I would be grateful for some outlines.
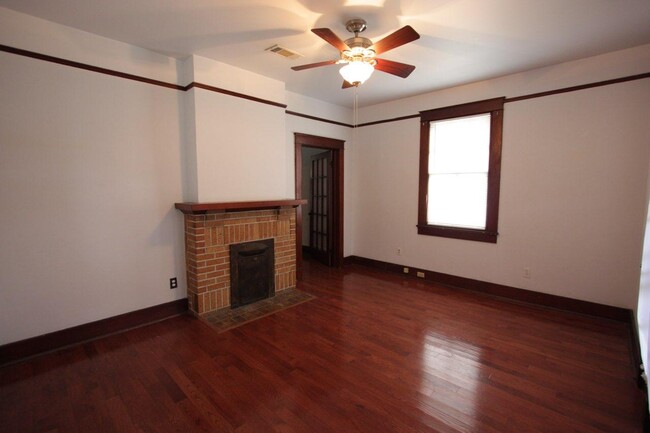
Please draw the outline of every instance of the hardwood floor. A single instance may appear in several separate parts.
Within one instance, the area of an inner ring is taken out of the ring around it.
[[[49,354],[0,369],[0,432],[11,432],[507,432],[642,432],[643,398],[635,383],[626,326],[622,323],[517,304],[353,265],[341,271],[306,262],[301,288],[318,298],[220,334],[194,318],[182,316]]]

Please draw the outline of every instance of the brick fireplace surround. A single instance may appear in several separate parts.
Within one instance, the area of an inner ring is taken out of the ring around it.
[[[304,200],[275,200],[277,201],[224,203],[176,203],[175,207],[184,213],[185,250],[188,304],[191,311],[196,315],[203,315],[212,311],[230,306],[230,245],[250,241],[273,238],[275,246],[275,292],[296,286],[296,207],[307,202]]]

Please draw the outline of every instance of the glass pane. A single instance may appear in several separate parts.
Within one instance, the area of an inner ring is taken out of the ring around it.
[[[481,115],[445,120],[430,123],[429,174],[451,173],[487,173],[489,165],[490,113]]]
[[[439,174],[441,175],[429,175],[427,219],[427,224],[468,228],[485,229],[487,202],[487,174]]]

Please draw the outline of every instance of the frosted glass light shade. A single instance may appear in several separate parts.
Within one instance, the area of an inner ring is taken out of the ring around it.
[[[348,82],[352,84],[361,84],[367,80],[372,74],[374,70],[373,66],[367,63],[360,61],[354,61],[356,62],[351,62],[341,68],[339,72],[344,79]]]

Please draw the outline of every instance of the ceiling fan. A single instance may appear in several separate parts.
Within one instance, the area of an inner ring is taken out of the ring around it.
[[[344,78],[342,88],[358,86],[367,80],[375,69],[404,78],[408,77],[415,68],[415,66],[388,60],[375,58],[380,54],[420,38],[419,34],[410,26],[405,26],[389,35],[376,43],[367,38],[358,35],[368,27],[366,21],[362,19],[351,19],[346,24],[346,29],[355,35],[343,42],[332,30],[325,28],[312,29],[313,33],[320,37],[340,51],[340,59],[332,60],[292,67],[296,71],[308,69],[335,64],[345,64],[339,72]]]

